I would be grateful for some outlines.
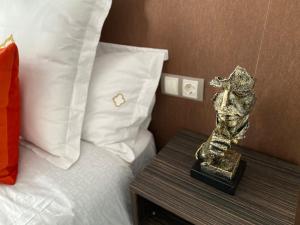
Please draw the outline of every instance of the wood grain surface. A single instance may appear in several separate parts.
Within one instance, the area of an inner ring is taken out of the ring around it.
[[[136,179],[131,186],[131,191],[177,215],[189,222],[195,224],[267,224],[271,225],[290,224],[294,224],[297,204],[297,198],[300,187],[300,167],[290,164],[278,159],[271,157],[239,147],[234,148],[242,153],[243,159],[247,161],[247,167],[244,175],[237,189],[235,196],[229,195],[190,177],[190,169],[194,162],[194,154],[197,148],[207,137],[188,131],[181,131],[164,147],[151,163]]]
[[[300,193],[299,191],[298,198],[298,204],[296,212],[296,216],[295,225],[300,225]]]
[[[227,76],[237,64],[244,67],[257,79],[256,91],[258,100],[254,110],[251,115],[251,126],[243,145],[261,152],[281,158],[300,165],[300,105],[299,96],[300,76],[299,72],[300,64],[300,1],[295,0],[163,0],[114,0],[112,8],[104,27],[102,40],[117,43],[162,48],[168,49],[171,57],[165,67],[165,72],[186,75],[205,79],[204,101],[200,103],[183,99],[158,94],[151,129],[155,135],[159,147],[163,146],[181,127],[209,135],[215,126],[215,114],[211,101],[215,90],[207,84],[214,76],[221,75]]]

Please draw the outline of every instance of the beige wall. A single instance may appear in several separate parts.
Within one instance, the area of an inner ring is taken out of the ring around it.
[[[215,113],[212,106],[211,99],[216,90],[208,86],[208,81],[217,75],[227,75],[238,65],[245,67],[257,79],[256,94],[258,99],[254,110],[251,115],[251,127],[247,134],[247,138],[241,144],[256,150],[296,163],[300,165],[300,25],[300,1],[296,0],[114,0],[113,6],[103,31],[103,40],[116,43],[163,48],[169,49],[170,59],[165,68],[165,72],[187,75],[206,79],[205,98],[202,103],[166,96],[159,93],[151,127],[160,147],[166,143],[179,129],[184,128],[203,133],[208,134],[213,130],[215,121]]]

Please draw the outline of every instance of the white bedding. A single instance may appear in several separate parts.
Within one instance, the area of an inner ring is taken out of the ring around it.
[[[86,142],[81,142],[81,156],[78,162],[68,170],[65,171],[55,167],[31,151],[21,147],[20,152],[20,166],[18,179],[16,186],[10,186],[0,185],[0,225],[127,225],[132,224],[129,191],[129,184],[132,180],[134,175],[143,167],[144,163],[149,161],[155,153],[155,149],[152,135],[148,132],[144,132],[139,135],[138,142],[135,149],[137,153],[137,161],[130,165],[116,156],[107,151],[98,148]]]

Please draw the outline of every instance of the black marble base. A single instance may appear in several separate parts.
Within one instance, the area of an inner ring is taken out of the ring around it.
[[[191,170],[191,176],[194,178],[204,182],[207,184],[212,186],[224,192],[232,195],[233,196],[246,168],[246,161],[241,160],[235,176],[231,181],[227,179],[213,174],[209,174],[204,171],[201,170],[200,162],[196,161]]]

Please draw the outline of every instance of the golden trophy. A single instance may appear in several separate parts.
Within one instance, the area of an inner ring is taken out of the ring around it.
[[[241,159],[241,154],[232,149],[232,144],[237,144],[239,140],[245,138],[245,134],[249,126],[249,114],[254,105],[255,101],[254,86],[255,82],[251,75],[243,68],[238,65],[228,78],[223,79],[219,77],[217,77],[210,82],[210,85],[221,89],[221,92],[215,94],[213,98],[214,106],[216,113],[216,127],[206,142],[202,143],[195,154],[197,161],[191,171],[192,177],[199,179],[221,190],[230,194],[234,194],[237,185],[242,176],[246,166],[246,162]]]

